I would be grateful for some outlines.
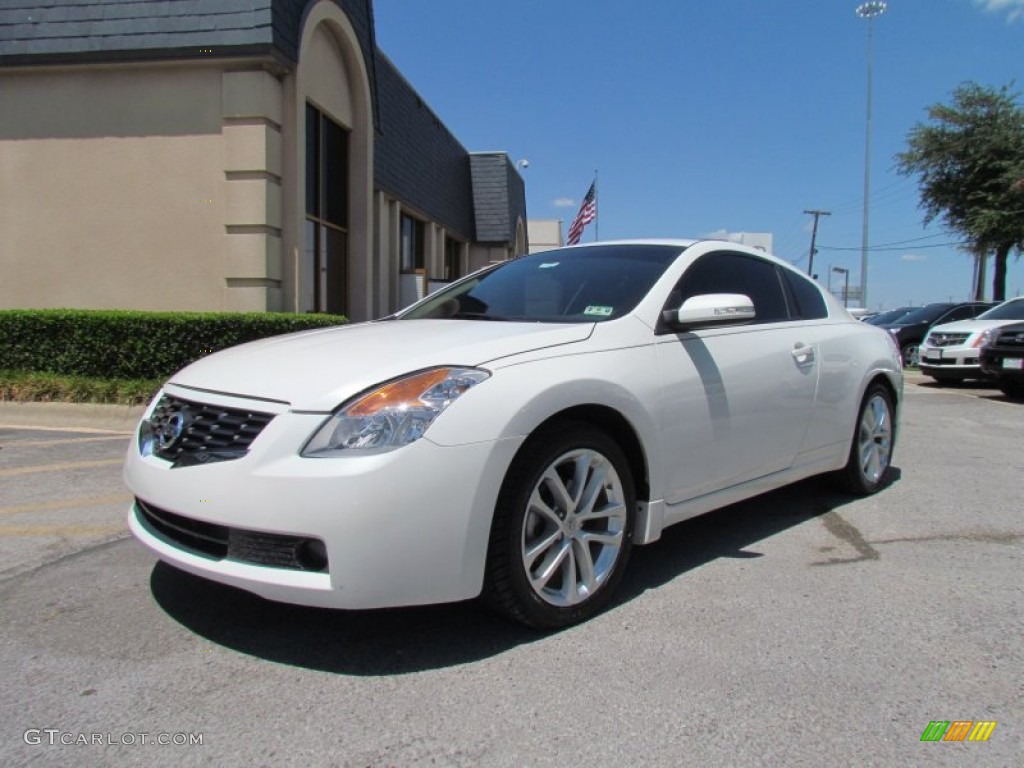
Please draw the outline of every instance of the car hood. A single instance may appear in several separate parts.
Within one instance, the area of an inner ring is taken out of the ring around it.
[[[941,333],[980,333],[987,329],[1020,322],[1019,320],[1010,319],[1004,320],[993,319],[989,320],[979,319],[969,319],[933,326],[929,329],[929,334],[938,332]]]
[[[329,411],[356,394],[372,386],[411,372],[442,365],[478,366],[506,357],[549,347],[582,342],[593,333],[594,323],[558,324],[447,320],[396,320],[356,324],[278,336],[233,347],[201,359],[176,373],[169,382],[177,385],[228,394],[274,400],[290,404],[294,410]]]

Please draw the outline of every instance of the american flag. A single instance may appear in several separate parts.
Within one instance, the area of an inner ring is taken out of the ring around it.
[[[597,208],[596,202],[595,187],[596,181],[590,187],[583,200],[580,208],[568,231],[568,237],[567,244],[572,245],[577,244],[581,237],[585,226],[596,218]]]

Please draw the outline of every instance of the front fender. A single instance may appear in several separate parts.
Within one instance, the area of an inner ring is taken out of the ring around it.
[[[653,344],[633,347],[577,354],[513,364],[492,368],[492,376],[463,395],[441,415],[427,433],[427,438],[440,445],[452,445],[527,437],[553,416],[570,408],[587,405],[603,406],[619,413],[634,429],[646,459],[651,498],[661,498],[664,470],[660,458],[662,454],[656,416],[660,393]]]

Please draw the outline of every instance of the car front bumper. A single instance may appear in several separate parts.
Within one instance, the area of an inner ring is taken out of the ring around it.
[[[1024,382],[1024,349],[1018,348],[987,347],[983,350],[981,358],[981,368],[987,376],[1011,382]]]
[[[173,469],[167,460],[142,455],[133,439],[125,464],[124,479],[138,501],[131,506],[128,523],[133,534],[159,558],[186,571],[278,601],[324,607],[359,609],[455,601],[475,597],[481,590],[491,518],[501,483],[522,437],[442,448],[425,438],[388,453],[338,458],[303,458],[298,452],[327,415],[284,412],[275,416],[241,459]],[[310,559],[291,555],[311,542],[322,542],[327,562],[321,570],[300,565]],[[246,544],[221,551],[197,545],[196,534],[210,538],[211,531]],[[144,514],[142,504],[157,514]]]
[[[982,378],[984,375],[981,370],[978,350],[973,348],[969,349],[955,348],[939,348],[928,346],[921,346],[920,353],[919,370],[923,373],[940,378]]]

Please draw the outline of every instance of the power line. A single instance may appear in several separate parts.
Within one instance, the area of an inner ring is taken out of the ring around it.
[[[915,249],[951,247],[971,245],[970,241],[953,242],[934,244],[916,245]],[[832,251],[861,251],[862,247],[838,247],[821,245],[818,249]],[[881,251],[892,251],[907,250],[902,247],[872,246],[867,249],[872,252]]]

